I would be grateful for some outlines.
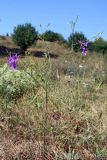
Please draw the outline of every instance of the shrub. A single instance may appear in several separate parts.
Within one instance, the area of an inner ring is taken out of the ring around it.
[[[3,35],[1,36],[0,37],[2,40],[6,40],[6,37]]]
[[[78,41],[82,41],[87,40],[87,39],[83,33],[81,32],[76,32],[72,34],[71,34],[68,39],[68,46],[71,48],[73,44],[73,49],[76,53],[77,52],[80,50],[80,43],[79,45]]]
[[[6,64],[1,68],[0,69],[0,96],[4,99],[6,99],[6,101],[11,101],[13,99],[17,99],[22,97],[20,96],[22,96],[30,91],[35,87],[35,89],[36,89],[40,79],[38,81],[36,74],[38,74],[34,71],[31,73],[30,69],[24,70],[11,70],[11,68]],[[32,73],[32,77],[31,75]],[[34,78],[35,76],[35,80]]]
[[[52,42],[57,41],[64,42],[65,40],[63,36],[60,34],[49,30],[47,31],[46,32],[42,34],[42,38],[46,41],[48,41]]]
[[[13,40],[16,45],[20,46],[21,50],[24,52],[25,52],[27,48],[33,44],[36,39],[37,41],[37,32],[33,26],[29,23],[24,24],[26,25],[18,25],[18,26],[14,28],[14,32],[12,36]]]
[[[102,38],[98,38],[100,39],[96,39],[93,43],[93,50],[97,52],[102,52],[103,53],[107,52],[107,42]]]

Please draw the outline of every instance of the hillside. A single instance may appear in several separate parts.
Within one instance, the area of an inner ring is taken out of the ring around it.
[[[57,42],[47,42],[39,40],[38,41],[34,43],[31,47],[28,48],[28,51],[30,51],[35,54],[35,56],[39,57],[43,56],[43,53],[46,52],[47,48],[48,48],[50,52],[53,57],[56,56],[56,57],[60,55],[67,54],[69,54],[70,53],[68,49],[63,45],[61,45]],[[16,52],[19,51],[20,53],[19,48],[19,47],[14,44],[11,38],[12,37],[0,36],[0,46],[2,54],[4,53],[5,55],[5,50],[7,49],[8,50],[13,52],[16,51]],[[2,52],[2,47],[4,50]],[[4,49],[5,48],[6,46],[6,49]]]
[[[28,49],[33,54],[29,56],[19,56],[16,70],[12,70],[7,62],[8,56],[0,58],[1,62],[0,73],[0,146],[0,160],[77,160],[94,160],[107,159],[107,60],[107,56],[96,53],[88,53],[86,57],[83,57],[81,53],[72,53],[65,47],[56,42],[54,43],[39,41]],[[19,48],[13,44],[13,43],[10,37],[1,37],[0,42],[1,46],[5,46],[9,49]],[[51,54],[50,59],[44,57],[44,52],[46,52],[47,46]]]

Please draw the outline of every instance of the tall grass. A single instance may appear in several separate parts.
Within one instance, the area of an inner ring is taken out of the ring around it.
[[[80,159],[92,159],[92,160],[107,156],[106,148],[107,149],[106,143],[107,139],[106,133],[107,131],[107,96],[106,92],[107,86],[107,68],[105,56],[94,53],[84,58],[81,57],[80,54],[72,55],[63,55],[56,59],[50,59],[51,69],[47,63],[46,65],[45,59],[40,59],[32,57],[32,56],[21,59],[19,63],[19,67],[20,71],[26,71],[26,65],[29,72],[30,77],[34,83],[31,90],[29,90],[17,99],[17,103],[15,103],[13,98],[8,105],[7,110],[3,110],[4,106],[4,102],[2,96],[0,98],[1,105],[0,110],[0,129],[1,135],[11,138],[11,142],[6,141],[6,145],[7,144],[11,145],[9,150],[8,145],[2,146],[2,153],[5,158],[10,157],[10,159],[21,159],[21,155],[23,160],[27,156],[27,158],[32,160],[36,158],[41,159],[44,140],[47,151],[45,156],[44,154],[44,159],[68,160],[75,159],[73,160]],[[20,144],[26,144],[24,148]],[[14,152],[12,145],[14,144],[15,148]],[[37,151],[35,153],[35,146]],[[45,128],[45,134],[43,133]]]

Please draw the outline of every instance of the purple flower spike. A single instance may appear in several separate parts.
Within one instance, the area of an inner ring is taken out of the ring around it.
[[[83,47],[82,49],[82,53],[85,57],[86,56],[88,51],[86,47]]]
[[[18,55],[16,54],[12,56],[11,56],[8,61],[12,69],[15,70],[17,69],[17,67]]]
[[[79,42],[81,46],[83,56],[86,56],[87,55],[89,42],[87,41],[82,41],[84,42],[79,41]]]

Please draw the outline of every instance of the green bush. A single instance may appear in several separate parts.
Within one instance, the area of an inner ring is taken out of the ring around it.
[[[65,40],[63,36],[60,34],[49,30],[47,31],[46,32],[42,34],[42,39],[46,40],[44,41],[48,41],[52,42],[57,41],[64,42]]]
[[[26,71],[24,70],[13,70],[6,64],[1,68],[0,69],[0,95],[2,98],[7,100],[10,101],[14,99],[16,99],[20,98],[25,94],[29,92],[30,93],[32,93],[28,91],[32,91],[34,88],[34,86],[36,91],[38,85],[40,81],[40,77],[38,80],[37,75],[38,74],[34,71],[32,71],[32,74],[30,69],[26,69]]]
[[[81,32],[76,32],[72,34],[71,34],[68,39],[68,47],[71,48],[72,48],[72,44],[73,46],[73,51],[77,52],[80,51],[80,43],[79,45],[78,41],[82,41],[87,40],[87,39],[83,33]]]
[[[33,44],[36,39],[37,41],[37,32],[33,26],[29,23],[24,24],[26,25],[18,25],[18,26],[14,28],[14,32],[12,36],[13,40],[16,45],[20,46],[21,50],[24,52],[25,52],[27,48]]]
[[[91,51],[94,51],[103,53],[107,52],[107,41],[106,41],[102,38],[98,38],[100,39],[97,39],[90,45],[91,49]],[[89,47],[89,49],[90,49],[90,48]]]

